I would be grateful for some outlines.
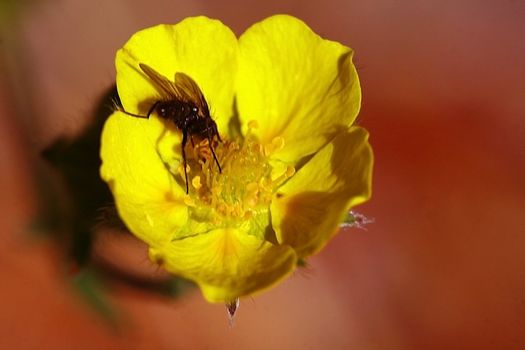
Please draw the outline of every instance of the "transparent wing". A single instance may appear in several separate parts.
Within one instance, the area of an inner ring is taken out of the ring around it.
[[[175,99],[195,105],[202,112],[202,116],[209,116],[209,108],[202,92],[194,80],[189,76],[181,72],[177,72],[175,75],[175,81],[172,82],[149,66],[145,64],[141,63],[139,65],[142,70],[154,83],[158,88],[168,96]]]
[[[165,77],[146,64],[140,63],[139,65],[142,70],[154,83],[159,89],[170,97],[180,100],[186,101],[185,96],[182,96],[180,90],[176,87],[175,83],[170,81]]]
[[[185,101],[194,103],[204,115],[209,116],[209,109],[206,101],[204,96],[202,92],[195,81],[189,76],[181,72],[177,72],[175,75],[175,86],[178,90],[178,91]]]

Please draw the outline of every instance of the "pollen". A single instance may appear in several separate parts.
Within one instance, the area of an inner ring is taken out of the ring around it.
[[[196,189],[198,190],[199,189],[202,187],[201,180],[200,176],[196,175],[198,176],[193,177],[192,182],[192,186]]]
[[[194,190],[190,192],[187,199],[190,206],[211,209],[218,221],[246,220],[268,210],[275,190],[296,171],[291,165],[272,178],[272,168],[270,164],[268,155],[283,147],[285,140],[281,137],[274,138],[269,144],[262,145],[254,136],[248,135],[244,140],[226,140],[215,144],[214,150],[223,172],[220,172],[211,154],[206,140],[195,147],[196,158],[190,161],[192,165],[191,183]]]

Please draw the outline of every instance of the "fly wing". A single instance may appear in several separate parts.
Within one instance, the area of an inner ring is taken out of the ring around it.
[[[142,71],[154,82],[155,86],[159,88],[163,92],[171,98],[174,98],[180,100],[185,100],[185,98],[181,95],[181,91],[177,87],[174,82],[170,81],[165,77],[146,64],[140,63],[139,65]]]
[[[195,81],[189,76],[181,72],[177,72],[175,75],[175,86],[178,90],[178,93],[183,96],[184,101],[193,103],[197,107],[202,111],[202,117],[209,116],[209,110],[208,105],[202,92]]]

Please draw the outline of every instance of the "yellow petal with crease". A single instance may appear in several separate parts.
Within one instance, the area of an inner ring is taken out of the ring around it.
[[[213,230],[207,233],[173,241],[162,246],[150,249],[150,258],[154,261],[161,261],[166,270],[178,275],[194,281],[199,285],[206,299],[211,302],[227,302],[239,297],[259,291],[272,285],[291,273],[296,263],[296,255],[292,248],[285,245],[273,245],[243,231],[231,228]]]
[[[233,32],[219,21],[203,17],[194,17],[186,19],[175,25],[160,25],[140,31],[133,35],[123,48],[118,51],[116,57],[117,82],[118,92],[125,110],[132,113],[145,115],[150,107],[156,100],[167,97],[161,94],[139,67],[139,63],[146,64],[165,77],[172,81],[176,72],[183,72],[193,78],[199,86],[208,102],[213,119],[217,122],[220,132],[226,133],[228,122],[233,112],[234,81],[237,70],[237,40]]]
[[[109,185],[114,197],[119,214],[131,231],[139,238],[151,245],[157,245],[173,238],[179,227],[187,221],[187,208],[183,201],[185,193],[185,187],[175,181],[174,177],[167,169],[160,155],[174,153],[173,148],[180,144],[179,135],[167,130],[163,122],[153,116],[149,120],[132,117],[116,111],[106,122],[103,130],[101,142],[101,155],[102,161],[101,176]]]
[[[352,50],[338,43],[323,39],[316,34],[304,23],[296,18],[284,15],[278,15],[266,19],[250,27],[239,39],[239,71],[237,79],[237,100],[240,118],[245,127],[250,120],[257,120],[259,127],[253,131],[264,143],[269,143],[276,137],[282,137],[286,145],[271,157],[288,163],[293,163],[318,150],[342,130],[346,130],[354,121],[359,110],[361,96],[359,83],[356,71],[352,61]]]
[[[300,258],[310,255],[320,250],[337,231],[340,224],[350,207],[354,206],[368,200],[371,194],[371,180],[373,157],[366,130],[354,126],[350,131],[341,133],[331,142],[322,149],[285,184],[277,190],[271,206],[272,222],[279,243],[292,246]]]

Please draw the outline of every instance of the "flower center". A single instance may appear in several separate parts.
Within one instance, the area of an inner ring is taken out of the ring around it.
[[[225,140],[221,143],[217,143],[214,147],[214,151],[223,171],[221,173],[212,155],[207,139],[194,146],[194,158],[188,160],[188,180],[190,184],[189,194],[185,200],[186,204],[197,211],[201,208],[211,209],[213,213],[213,218],[216,222],[245,220],[268,210],[274,190],[296,171],[293,167],[288,167],[279,174],[276,174],[269,161],[269,156],[274,152],[284,146],[284,140],[280,137],[276,137],[270,144],[264,145],[258,142],[256,138],[249,133],[243,140]],[[178,171],[183,174],[183,168]]]

